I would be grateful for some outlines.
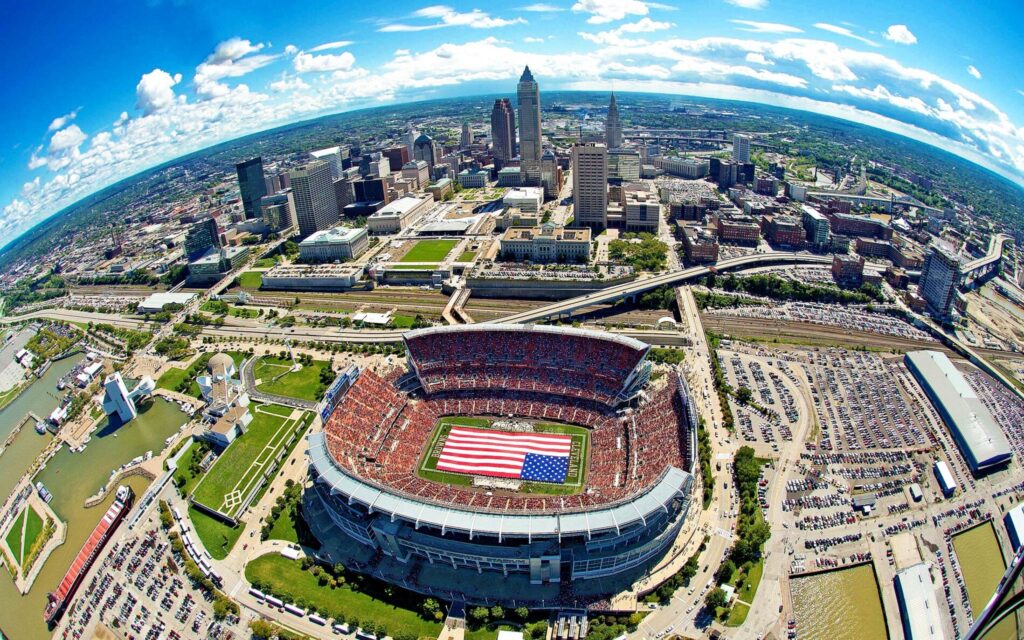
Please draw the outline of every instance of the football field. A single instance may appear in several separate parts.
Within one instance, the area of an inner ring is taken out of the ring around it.
[[[581,491],[585,483],[590,440],[589,430],[576,426],[547,423],[534,423],[533,434],[562,434],[570,437],[571,442],[564,482],[529,480],[521,480],[520,492],[560,495],[572,494]],[[474,476],[503,477],[488,473],[462,473],[438,469],[438,462],[452,429],[456,427],[467,427],[473,429],[490,429],[493,420],[479,417],[448,417],[439,421],[422,457],[419,469],[419,477],[442,483],[462,485],[472,485]],[[500,438],[508,437],[512,432],[493,429],[494,434]]]
[[[245,433],[236,438],[217,459],[197,485],[192,495],[192,501],[232,519],[237,519],[262,491],[267,480],[278,468],[313,419],[311,413],[275,405],[253,403],[249,408],[254,416]]]

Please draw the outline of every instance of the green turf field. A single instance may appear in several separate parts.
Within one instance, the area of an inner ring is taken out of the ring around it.
[[[259,289],[262,284],[262,274],[259,272],[251,271],[247,271],[240,274],[237,279],[240,287],[247,289]]]
[[[555,495],[565,495],[579,493],[584,488],[588,458],[590,435],[589,430],[583,427],[548,423],[535,423],[534,430],[540,433],[560,433],[572,436],[572,445],[567,476],[564,484],[559,484],[540,482],[523,482],[520,487],[520,492]],[[420,477],[437,482],[458,485],[472,485],[472,475],[437,470],[438,458],[443,447],[445,439],[452,426],[487,427],[492,423],[492,419],[475,417],[447,417],[438,422],[417,472]]]
[[[330,364],[325,361],[314,360],[312,366],[303,366],[299,371],[289,372],[292,362],[289,358],[284,359],[274,356],[263,356],[254,364],[253,374],[258,382],[257,389],[266,393],[317,402],[320,398],[321,384],[320,380],[321,370]]]
[[[312,419],[308,412],[298,412],[298,418],[287,417],[282,413],[292,414],[292,410],[283,408],[253,403],[250,408],[253,418],[246,431],[227,447],[197,485],[192,495],[193,500],[232,518],[238,517],[252,500],[256,499],[262,491],[264,478],[269,469],[277,469],[280,454],[291,448]]]
[[[7,544],[14,554],[15,558],[19,565],[23,564],[25,556],[29,551],[43,529],[43,521],[34,508],[26,506],[18,516],[8,533],[6,539]]]
[[[458,241],[454,240],[420,240],[414,245],[412,249],[401,258],[399,262],[438,262],[444,259],[450,251],[454,248]]]

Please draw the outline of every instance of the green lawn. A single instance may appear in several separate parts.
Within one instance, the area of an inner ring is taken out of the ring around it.
[[[266,258],[262,258],[256,261],[253,266],[256,268],[270,268],[275,266],[279,261],[280,257],[275,255],[274,257]]]
[[[246,497],[256,489],[269,465],[273,464],[282,448],[292,445],[290,440],[295,432],[308,426],[308,413],[303,413],[297,420],[261,411],[263,405],[254,404],[250,406],[254,416],[245,433],[229,445],[198,484],[192,495],[194,500],[229,516],[236,517]]]
[[[244,526],[238,525],[233,527],[190,506],[188,512],[197,536],[212,558],[222,560],[227,556],[243,532]]]
[[[24,553],[29,551],[43,529],[43,520],[33,507],[26,506],[23,510],[8,533],[6,541],[20,566],[24,560],[22,553],[22,540],[24,536]],[[23,526],[25,527],[23,536]]]
[[[391,323],[394,328],[402,329],[407,328],[411,328],[415,322],[415,318],[411,316],[401,315],[394,315],[392,319]]]
[[[461,262],[468,262],[472,260],[476,257],[477,253],[476,251],[465,251],[459,256],[458,261]]]
[[[579,492],[582,488],[586,474],[589,451],[589,431],[584,428],[576,426],[546,423],[538,423],[534,425],[535,432],[567,434],[573,436],[573,447],[570,456],[570,465],[565,484],[558,484],[539,482],[523,482],[520,487],[520,492],[550,495],[569,495]],[[436,467],[440,450],[439,442],[450,430],[452,425],[479,427],[488,427],[492,422],[486,418],[464,417],[451,417],[442,419],[436,428],[423,461],[418,470],[418,476],[432,481],[456,485],[471,485],[472,475],[440,471]]]
[[[259,289],[262,284],[262,277],[261,273],[252,271],[247,271],[240,274],[237,278],[239,286],[245,289]]]
[[[394,270],[408,270],[412,271],[417,270],[423,270],[428,271],[436,269],[439,265],[435,264],[416,265],[404,264],[392,264],[387,267],[387,269]]]
[[[444,259],[448,254],[456,245],[459,242],[455,240],[421,240],[416,242],[412,249],[401,258],[399,262],[438,262]]]
[[[273,540],[283,540],[298,543],[298,533],[295,527],[295,523],[287,513],[282,513],[278,518],[274,520],[268,539]]]
[[[524,628],[520,625],[506,624],[488,624],[472,631],[468,627],[465,631],[465,640],[496,640],[499,631],[520,631]]]
[[[270,591],[279,596],[286,596],[294,601],[302,600],[333,617],[342,616],[347,620],[357,619],[362,623],[372,622],[385,627],[387,634],[393,637],[402,634],[420,638],[425,637],[436,638],[441,628],[441,623],[425,620],[414,610],[394,605],[376,598],[369,594],[342,587],[333,589],[319,586],[316,577],[301,568],[299,564],[275,553],[271,553],[254,559],[246,565],[245,576],[250,583],[258,581],[270,585]]]
[[[201,311],[220,315],[225,314],[235,317],[246,318],[257,318],[259,313],[257,310],[225,303],[221,301],[207,300],[200,308]]]
[[[257,388],[265,393],[312,401],[319,401],[321,384],[320,380],[321,370],[329,366],[329,362],[314,360],[312,366],[304,366],[298,371],[285,373],[292,365],[291,359],[284,359],[274,356],[263,356],[255,365],[253,373],[258,382]],[[282,376],[275,380],[276,376]]]
[[[749,613],[750,607],[745,604],[737,602],[733,606],[725,623],[726,627],[740,627],[745,621]]]

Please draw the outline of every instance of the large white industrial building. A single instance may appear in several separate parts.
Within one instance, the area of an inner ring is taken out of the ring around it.
[[[946,355],[939,351],[925,351],[907,352],[904,362],[916,378],[947,425],[972,472],[977,475],[1009,461],[1012,454],[1007,438],[987,408],[963,376]]]

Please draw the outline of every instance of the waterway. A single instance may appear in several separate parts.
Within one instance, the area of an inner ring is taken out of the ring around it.
[[[82,356],[73,356],[54,362],[44,376],[34,382],[11,403],[0,412],[0,442],[4,442],[9,435],[30,411],[42,418],[47,417],[57,406],[64,393],[56,389],[57,382],[80,361]],[[0,504],[4,501],[30,464],[45,447],[52,437],[48,434],[40,436],[36,433],[33,422],[22,429],[13,442],[0,456]]]
[[[34,478],[43,482],[54,496],[50,505],[68,525],[66,541],[48,559],[29,593],[22,598],[7,575],[0,576],[0,625],[10,636],[19,640],[41,639],[50,637],[42,618],[47,592],[55,588],[84,542],[113,500],[112,491],[101,504],[89,509],[83,508],[84,501],[99,490],[108,480],[111,470],[150,450],[156,455],[163,449],[165,439],[178,430],[187,418],[176,405],[159,397],[141,406],[138,419],[115,429],[105,422],[101,423],[84,452],[72,453],[64,446]],[[126,481],[139,497],[150,483],[141,477],[132,477]]]
[[[1006,567],[992,522],[988,522],[954,536],[953,541],[954,548],[968,592],[968,596],[975,618],[979,615],[989,601],[1005,571]],[[1017,636],[1017,627],[1015,619],[1011,618],[1000,623],[986,636],[986,640],[1014,640]]]
[[[834,570],[805,577],[790,578],[790,589],[797,623],[798,637],[802,640],[845,640],[882,639],[889,637],[877,581],[872,566],[868,563],[851,568]]]

